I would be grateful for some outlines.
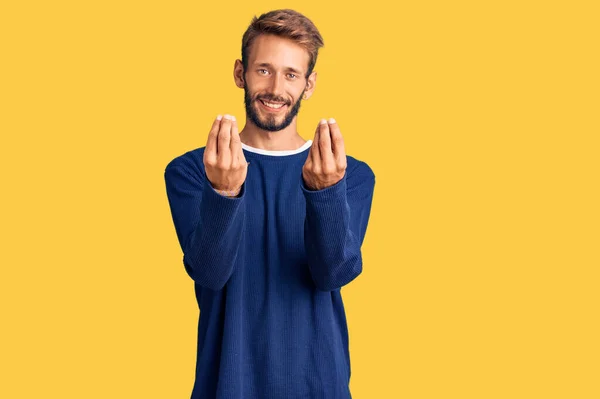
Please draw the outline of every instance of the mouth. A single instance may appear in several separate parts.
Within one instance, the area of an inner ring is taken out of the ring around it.
[[[260,99],[259,100],[260,105],[261,104],[262,108],[270,112],[278,113],[287,108],[287,104],[283,103],[276,103],[264,101]]]

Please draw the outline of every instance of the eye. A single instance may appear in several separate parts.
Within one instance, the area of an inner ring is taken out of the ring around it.
[[[269,72],[265,69],[260,69],[257,71],[261,74],[262,74],[261,71]]]
[[[296,74],[290,73],[287,75],[293,76],[292,79],[294,79],[298,76]]]

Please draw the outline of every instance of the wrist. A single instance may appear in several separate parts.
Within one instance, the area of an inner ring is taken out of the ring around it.
[[[217,188],[213,189],[219,194],[226,197],[234,197],[238,196],[241,190],[241,186],[236,189],[232,190],[224,190],[216,189]]]

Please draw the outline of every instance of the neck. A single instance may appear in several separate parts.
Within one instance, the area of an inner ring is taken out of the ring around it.
[[[298,133],[296,128],[297,124],[297,117],[295,117],[290,125],[279,131],[273,132],[261,129],[254,124],[251,120],[247,119],[244,127],[240,133],[241,142],[249,146],[256,148],[273,151],[284,150],[295,150],[307,142]]]

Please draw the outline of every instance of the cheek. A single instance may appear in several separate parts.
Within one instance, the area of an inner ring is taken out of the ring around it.
[[[258,95],[264,91],[264,89],[260,83],[252,80],[253,79],[250,79],[245,81],[248,92],[252,99],[255,99]]]

